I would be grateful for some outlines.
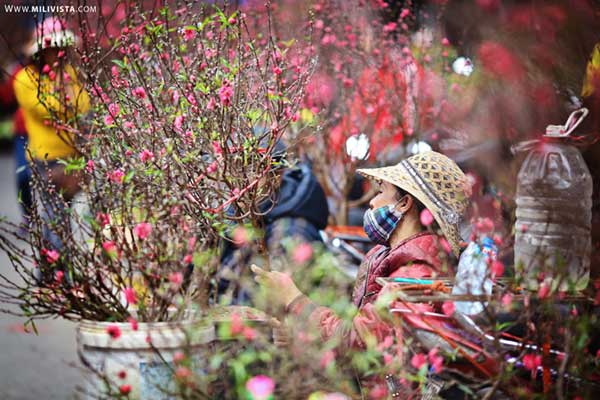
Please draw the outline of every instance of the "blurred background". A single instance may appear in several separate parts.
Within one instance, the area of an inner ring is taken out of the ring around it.
[[[304,141],[318,130],[299,132],[296,152],[310,160],[330,202],[333,225],[360,225],[369,187],[353,174],[357,166],[393,164],[407,155],[429,149],[439,150],[455,159],[474,178],[479,217],[486,215],[508,232],[513,228],[516,178],[522,157],[510,148],[524,141],[541,137],[548,124],[563,124],[571,112],[585,104],[591,113],[579,130],[581,148],[594,180],[592,278],[600,275],[598,266],[600,235],[600,144],[597,139],[600,116],[600,47],[594,57],[594,47],[600,43],[600,2],[589,0],[466,0],[396,1],[372,0],[356,1],[367,9],[356,10],[353,21],[328,13],[329,1],[277,0],[274,14],[282,37],[294,37],[306,24],[305,16],[310,7],[321,9],[311,20],[320,62],[308,91],[303,118],[319,127],[316,139]],[[48,321],[38,324],[38,335],[24,330],[22,320],[0,313],[0,398],[5,399],[67,399],[82,378],[74,364],[77,359],[74,348],[74,325],[63,321]],[[7,5],[59,5],[64,2],[0,0],[0,214],[18,223],[23,217],[17,195],[24,171],[22,154],[27,135],[17,109],[11,79],[23,63],[23,49],[31,40],[36,22],[44,17],[44,13],[8,12]],[[377,100],[385,96],[388,101],[373,107],[366,95],[356,99],[362,86],[385,86],[389,82],[398,83],[397,70],[401,70],[405,80],[396,90],[407,91],[412,81],[407,78],[405,57],[409,52],[416,65],[414,76],[424,76],[413,94],[391,98],[381,91],[374,95]],[[105,26],[107,35],[118,35],[119,20],[125,17],[125,1],[102,1],[98,13],[115,23]],[[143,1],[142,7],[183,6],[185,2]],[[359,41],[360,52],[345,51],[340,45],[342,34],[345,42]],[[265,0],[232,2],[247,9],[261,6]],[[345,24],[356,22],[360,35],[350,34]],[[8,271],[11,265],[2,253],[0,268]],[[74,25],[82,15],[66,15]],[[369,143],[366,152],[356,146],[363,142]],[[346,71],[340,66],[345,63],[355,69]],[[351,138],[352,150],[344,146]],[[378,107],[386,111],[382,117]],[[409,112],[412,120],[403,117]]]

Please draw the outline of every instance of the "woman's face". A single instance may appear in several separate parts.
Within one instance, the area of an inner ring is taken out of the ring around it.
[[[397,195],[397,189],[391,184],[384,181],[379,185],[379,189],[375,197],[373,197],[369,203],[370,209],[376,209],[380,207],[392,204],[396,204],[398,201],[396,197]]]

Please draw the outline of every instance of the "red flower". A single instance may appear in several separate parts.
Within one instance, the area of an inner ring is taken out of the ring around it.
[[[110,335],[111,338],[115,340],[117,339],[121,336],[121,332],[120,328],[116,325],[115,324],[111,324],[106,328],[106,332]]]
[[[542,360],[542,356],[540,355],[528,354],[523,357],[523,364],[526,369],[532,371],[536,371],[539,366],[541,366]]]
[[[443,367],[443,362],[444,360],[442,356],[438,355],[438,351],[439,352],[437,348],[434,348],[428,352],[428,358],[431,364],[433,371],[433,372],[440,373]]]
[[[118,372],[118,375],[119,379],[126,379],[127,375],[126,371],[124,370],[122,370]]]
[[[233,96],[234,92],[233,87],[228,83],[230,82],[225,81],[221,87],[218,92],[219,98],[221,102],[224,106],[228,106],[231,105],[231,99]]]
[[[244,326],[242,319],[240,315],[234,312],[231,316],[230,331],[231,335],[237,335],[242,333]]]
[[[113,241],[107,241],[102,243],[102,247],[105,252],[110,256],[113,257],[113,256],[117,256],[118,252],[116,245]]]
[[[500,261],[496,260],[492,262],[490,269],[490,271],[493,277],[499,277],[503,275],[504,271],[504,264]]]
[[[450,316],[454,313],[455,309],[455,307],[454,303],[450,301],[443,302],[442,309],[445,315]]]
[[[138,323],[136,319],[132,317],[129,317],[128,320],[129,324],[130,323],[132,330],[137,331],[138,329]]]
[[[150,234],[152,231],[152,227],[151,223],[144,222],[137,224],[134,228],[134,232],[136,236],[138,236],[139,239],[143,240],[147,238]]]
[[[423,365],[427,364],[427,356],[422,353],[418,353],[420,354],[415,354],[411,359],[411,364],[416,370],[420,369]]]
[[[541,285],[538,292],[538,298],[541,299],[547,298],[550,293],[550,285],[547,283],[545,282],[541,284]]]
[[[89,159],[86,165],[86,172],[91,173],[93,172],[95,168],[94,161]]]
[[[123,290],[123,293],[127,303],[132,304],[136,304],[137,302],[137,298],[136,294],[135,289],[131,287],[128,287]]]
[[[184,30],[183,36],[185,41],[188,41],[193,39],[196,35],[196,31],[194,29],[190,29],[188,28]]]
[[[47,261],[51,264],[54,264],[59,259],[60,255],[58,251],[54,250],[49,250],[45,248],[44,247],[41,251],[41,255],[45,257]]]
[[[145,162],[150,161],[154,159],[154,153],[146,149],[144,149],[141,153],[140,151],[139,157],[142,162]]]
[[[111,182],[116,183],[122,183],[124,178],[124,173],[121,169],[117,169],[115,170],[107,173],[107,177]]]
[[[119,387],[119,391],[121,395],[128,395],[131,391],[131,385],[127,384],[124,384]]]

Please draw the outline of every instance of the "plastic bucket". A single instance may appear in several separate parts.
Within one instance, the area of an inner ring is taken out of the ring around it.
[[[89,398],[102,398],[107,391],[107,378],[114,390],[124,385],[130,385],[129,399],[160,400],[171,398],[166,394],[165,389],[172,391],[175,387],[173,376],[174,365],[173,360],[175,354],[185,349],[191,353],[194,364],[194,372],[202,374],[202,360],[206,360],[207,345],[216,339],[214,324],[202,319],[177,322],[139,323],[136,330],[128,323],[114,323],[89,321],[85,320],[79,323],[77,330],[79,356],[91,372],[85,390]],[[109,326],[117,326],[121,333],[118,338],[113,338],[109,333]]]

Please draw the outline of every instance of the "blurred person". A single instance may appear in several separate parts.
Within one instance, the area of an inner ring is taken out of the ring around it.
[[[466,209],[467,203],[464,191],[465,175],[450,158],[433,151],[416,154],[390,167],[357,170],[364,176],[378,181],[380,186],[378,193],[370,202],[370,208],[364,215],[364,230],[376,245],[367,255],[359,270],[355,284],[352,299],[358,310],[349,326],[332,309],[318,306],[299,290],[289,274],[273,271],[266,271],[254,265],[255,279],[265,290],[268,304],[283,310],[287,317],[304,329],[311,327],[317,331],[323,341],[337,340],[338,346],[336,350],[340,356],[348,349],[366,349],[368,343],[382,343],[386,337],[395,337],[394,326],[377,313],[374,304],[383,288],[376,282],[377,278],[426,278],[452,274],[452,268],[443,261],[450,250],[458,257],[460,250],[459,222]],[[367,388],[392,391],[390,395],[398,395],[399,387],[386,388],[381,377],[362,378],[361,381]],[[426,207],[444,233],[445,239],[428,230],[424,224],[432,223],[421,218]]]
[[[290,240],[297,244],[323,242],[319,231],[327,227],[329,212],[326,197],[323,189],[310,167],[308,163],[302,162],[290,167],[286,163],[286,148],[282,142],[278,141],[275,146],[273,157],[274,175],[270,175],[264,179],[274,179],[278,182],[275,191],[271,197],[263,200],[259,205],[259,210],[262,215],[261,222],[264,233],[263,242],[273,269],[280,270],[285,269],[280,263],[285,257]],[[226,240],[221,258],[222,271],[219,292],[224,294],[230,288],[232,276],[239,277],[243,265],[247,265],[253,254],[249,246],[235,243],[231,240]],[[239,292],[235,287],[234,299],[236,303],[249,301],[246,293]]]
[[[25,44],[17,51],[12,55],[16,58],[13,62],[3,69],[5,80],[0,83],[0,107],[2,111],[12,114],[13,140],[13,151],[16,167],[16,176],[17,198],[21,210],[22,220],[20,234],[26,234],[32,201],[30,184],[31,182],[31,170],[27,161],[26,152],[28,141],[28,137],[22,110],[19,106],[14,91],[14,82],[17,75],[29,61],[26,55],[27,46],[31,45],[31,39],[33,36],[33,29],[28,29],[31,31],[29,35],[29,40],[25,40]]]
[[[68,203],[79,190],[77,175],[65,173],[65,167],[59,160],[66,160],[77,155],[74,145],[74,136],[70,133],[54,126],[54,122],[59,121],[66,124],[76,116],[89,110],[89,96],[78,80],[75,70],[67,61],[67,52],[75,43],[76,37],[57,17],[49,17],[39,23],[36,29],[35,39],[27,48],[26,52],[31,58],[31,62],[16,74],[14,82],[14,92],[19,106],[22,110],[25,126],[29,136],[29,142],[27,148],[27,157],[32,166],[47,183],[52,183],[61,194]],[[58,250],[62,245],[51,227],[54,219],[50,207],[43,207],[47,226],[45,234],[46,245]]]

